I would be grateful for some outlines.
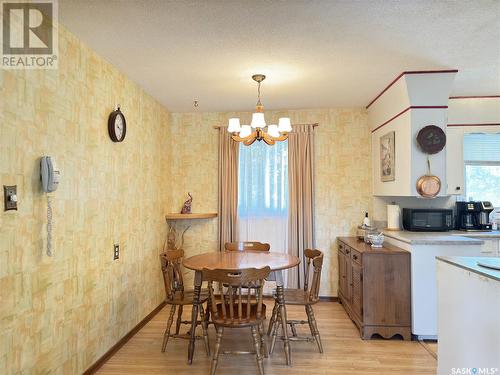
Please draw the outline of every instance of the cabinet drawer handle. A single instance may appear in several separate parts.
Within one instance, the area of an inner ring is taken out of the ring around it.
[[[346,254],[349,254],[350,252],[350,250],[348,249],[346,249]]]
[[[354,254],[353,257],[354,260],[357,260],[358,258],[358,256]]]

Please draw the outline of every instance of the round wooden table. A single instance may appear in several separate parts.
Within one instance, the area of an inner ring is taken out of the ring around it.
[[[276,283],[276,291],[278,306],[280,310],[282,322],[282,330],[286,361],[287,365],[291,365],[291,353],[289,341],[287,333],[287,325],[286,308],[284,298],[284,293],[283,276],[281,271],[294,267],[300,264],[300,259],[296,256],[280,253],[256,251],[229,251],[198,254],[183,260],[184,267],[195,271],[194,286],[194,302],[192,312],[192,323],[188,351],[188,363],[191,364],[193,358],[195,342],[195,330],[198,317],[198,308],[202,282],[202,270],[205,268],[209,269],[238,270],[246,268],[262,268],[268,266],[271,268],[270,280],[274,276]]]

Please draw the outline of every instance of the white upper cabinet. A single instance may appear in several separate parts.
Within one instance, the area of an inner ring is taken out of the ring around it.
[[[428,173],[427,162],[428,156],[431,164],[431,173],[439,177],[441,181],[441,189],[439,196],[447,195],[446,149],[434,155],[428,155],[421,150],[416,141],[416,136],[421,129],[428,125],[435,125],[446,131],[448,121],[447,117],[448,99],[456,72],[452,71],[426,72],[405,72],[382,92],[368,107],[368,113],[372,134],[373,186],[373,194],[377,196],[419,196],[416,190],[416,185],[418,178]],[[395,144],[394,167],[394,181],[382,181],[381,172],[381,153],[380,138],[394,131]]]

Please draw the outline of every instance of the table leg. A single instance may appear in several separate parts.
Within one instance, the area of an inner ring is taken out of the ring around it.
[[[191,322],[190,336],[188,350],[188,364],[192,364],[194,352],[195,344],[196,327],[197,323],[198,315],[198,311],[200,299],[202,280],[202,276],[201,271],[195,271],[194,287],[194,291]]]
[[[276,283],[277,287],[276,290],[278,306],[280,313],[278,315],[281,320],[282,334],[282,338],[284,342],[284,346],[286,361],[286,365],[291,365],[291,351],[290,344],[287,331],[287,322],[286,307],[284,297],[284,291],[283,278],[282,271],[275,271],[276,279]]]

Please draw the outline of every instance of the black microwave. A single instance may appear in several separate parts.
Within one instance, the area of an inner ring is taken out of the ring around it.
[[[453,229],[453,211],[450,209],[421,209],[403,208],[403,229],[410,231],[448,231]]]

